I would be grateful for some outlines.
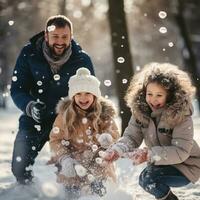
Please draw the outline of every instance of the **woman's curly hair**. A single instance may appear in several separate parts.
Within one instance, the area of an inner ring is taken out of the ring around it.
[[[136,109],[145,110],[144,108],[146,108],[146,112],[148,113],[150,112],[150,108],[148,107],[145,99],[146,95],[146,88],[149,83],[156,83],[160,85],[164,88],[165,88],[168,94],[167,101],[167,106],[174,105],[172,104],[176,103],[183,95],[186,100],[186,101],[190,102],[192,97],[195,93],[196,90],[192,83],[191,79],[187,73],[181,70],[175,65],[168,63],[150,63],[146,65],[145,65],[143,69],[141,71],[134,75],[131,81],[126,94],[125,99],[125,100],[127,104],[132,110],[132,111]]]

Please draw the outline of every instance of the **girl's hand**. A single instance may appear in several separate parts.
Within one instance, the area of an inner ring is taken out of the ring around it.
[[[147,160],[148,150],[146,148],[144,149],[138,149],[138,151],[136,151],[135,158],[133,161],[133,165],[138,165],[142,163],[147,161],[148,159]]]
[[[118,152],[114,150],[109,150],[105,151],[105,153],[103,159],[108,162],[112,162],[116,160],[120,157]]]
[[[126,153],[124,156],[125,157],[127,157],[133,161],[133,165],[138,165],[142,163],[147,161],[148,159],[148,149],[146,148],[142,149],[135,149],[135,151]]]

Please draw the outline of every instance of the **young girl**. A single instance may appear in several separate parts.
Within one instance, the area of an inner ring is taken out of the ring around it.
[[[53,154],[49,164],[54,163],[58,166],[57,181],[64,184],[66,188],[68,197],[69,199],[76,198],[80,196],[81,189],[86,188],[85,186],[90,186],[91,192],[103,196],[105,192],[105,188],[102,182],[108,177],[111,177],[115,181],[115,175],[113,165],[110,164],[105,166],[102,162],[102,158],[103,151],[108,148],[109,145],[116,141],[119,137],[118,129],[113,119],[115,112],[112,104],[101,96],[99,79],[91,75],[89,70],[85,68],[81,68],[77,70],[76,75],[72,76],[69,81],[69,99],[65,99],[60,101],[57,107],[58,115],[54,123],[50,136],[50,147]]]
[[[117,159],[125,152],[132,152],[132,157],[137,165],[148,160],[148,166],[141,172],[139,179],[139,183],[142,188],[149,193],[155,196],[156,199],[169,200],[177,200],[178,198],[170,189],[170,187],[180,187],[197,181],[200,176],[200,149],[198,145],[193,139],[193,128],[191,99],[195,92],[195,88],[192,86],[191,81],[187,74],[173,65],[168,63],[158,64],[160,63],[151,63],[145,67],[142,71],[134,76],[127,91],[126,100],[128,105],[132,111],[132,115],[129,124],[124,133],[122,138],[108,149],[104,159],[108,161],[112,161]],[[143,139],[147,147],[146,149],[133,150],[142,144]]]

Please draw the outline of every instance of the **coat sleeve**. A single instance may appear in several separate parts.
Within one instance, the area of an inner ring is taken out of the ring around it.
[[[11,86],[11,90],[10,90],[12,98],[17,107],[25,113],[26,113],[26,107],[29,102],[35,100],[31,95],[30,92],[31,86],[33,83],[33,79],[29,65],[28,60],[27,62],[28,56],[24,47],[21,52],[18,58],[13,72],[13,76]]]
[[[193,145],[193,125],[192,118],[188,116],[185,120],[174,128],[172,135],[171,145],[169,146],[156,146],[152,147],[151,152],[151,161],[156,165],[167,165],[178,164],[184,162],[190,155]]]
[[[136,148],[138,148],[141,144],[143,140],[143,135],[141,130],[141,126],[138,124],[137,123],[133,117],[132,116],[129,122],[128,126],[125,130],[123,135],[112,147],[112,149],[117,151],[120,155],[126,152],[128,152],[132,151]]]
[[[62,122],[62,114],[58,115],[53,125],[53,127],[50,133],[50,139],[49,143],[52,156],[51,160],[54,160],[56,163],[58,159],[64,155],[68,154],[69,152],[67,146],[68,145],[64,143],[67,142],[64,137],[64,132]]]

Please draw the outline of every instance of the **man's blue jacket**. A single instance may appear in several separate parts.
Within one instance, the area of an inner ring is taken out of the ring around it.
[[[47,116],[45,120],[41,125],[51,127],[54,120],[56,116],[55,109],[56,105],[61,98],[68,96],[68,82],[70,77],[75,74],[77,69],[81,67],[85,67],[89,69],[92,75],[94,75],[93,65],[90,58],[73,39],[72,42],[72,54],[69,59],[62,67],[57,74],[53,74],[50,68],[49,64],[45,58],[42,51],[42,43],[44,40],[44,32],[41,32],[30,39],[30,42],[22,49],[20,54],[17,60],[13,73],[11,88],[11,96],[13,100],[16,105],[23,113],[20,117],[19,122],[19,128],[24,129],[33,129],[37,123],[30,117],[26,115],[26,108],[27,104],[31,101],[35,101],[39,100],[45,103],[47,107],[48,112]]]

